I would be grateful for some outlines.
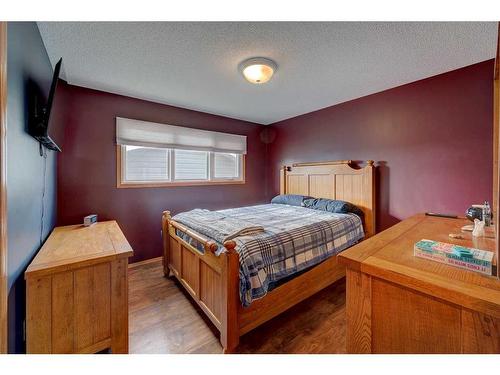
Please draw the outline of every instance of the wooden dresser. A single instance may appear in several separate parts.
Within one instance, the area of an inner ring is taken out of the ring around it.
[[[25,273],[27,299],[26,336],[28,353],[94,353],[110,348],[112,353],[128,353],[128,258],[134,253],[115,220],[96,223],[88,228],[81,225],[56,227],[30,265]]]
[[[419,240],[428,239],[452,243],[494,251],[495,240],[484,238],[472,240],[470,233],[464,234],[467,239],[451,239],[449,233],[460,233],[460,227],[471,222],[464,219],[451,219],[431,217],[420,214],[403,221],[387,230],[341,253],[338,260],[347,266],[346,278],[347,288],[347,353],[500,353],[500,279],[490,277],[413,256],[413,244]]]

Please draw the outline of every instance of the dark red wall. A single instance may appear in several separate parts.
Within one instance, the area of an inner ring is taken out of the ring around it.
[[[80,224],[86,214],[97,213],[100,220],[116,219],[135,252],[134,261],[160,256],[162,247],[160,234],[162,211],[168,209],[174,213],[198,207],[216,209],[241,206],[264,202],[266,194],[265,146],[260,140],[262,126],[251,123],[107,93],[69,85],[63,91],[68,102],[68,117],[63,148],[58,161],[58,225]],[[248,151],[246,158],[246,184],[216,186],[125,189],[116,189],[116,166],[115,121],[116,116],[237,134],[247,135]]]
[[[348,159],[359,160],[374,159],[377,166],[378,211],[377,216],[378,230],[385,229],[398,221],[418,212],[430,211],[462,214],[470,204],[492,199],[492,145],[493,83],[492,79],[494,62],[490,60],[474,65],[300,116],[274,124],[276,139],[270,147],[270,193],[277,193],[279,189],[278,169],[281,165],[297,162]]]

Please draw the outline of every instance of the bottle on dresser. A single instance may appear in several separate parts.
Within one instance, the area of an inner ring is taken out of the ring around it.
[[[491,226],[491,209],[490,205],[488,201],[485,201],[483,206],[482,209],[482,217],[485,224],[485,227],[487,227]]]

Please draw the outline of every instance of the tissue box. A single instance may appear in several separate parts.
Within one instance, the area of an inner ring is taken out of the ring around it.
[[[414,256],[435,261],[442,263],[492,276],[492,270],[493,252],[446,243],[423,239],[414,244]]]

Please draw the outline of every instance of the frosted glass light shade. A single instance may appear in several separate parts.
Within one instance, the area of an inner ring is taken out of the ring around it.
[[[254,84],[262,84],[267,82],[270,80],[277,68],[277,64],[273,61],[269,59],[263,58],[252,58],[242,62],[239,67],[241,72],[247,81]]]

